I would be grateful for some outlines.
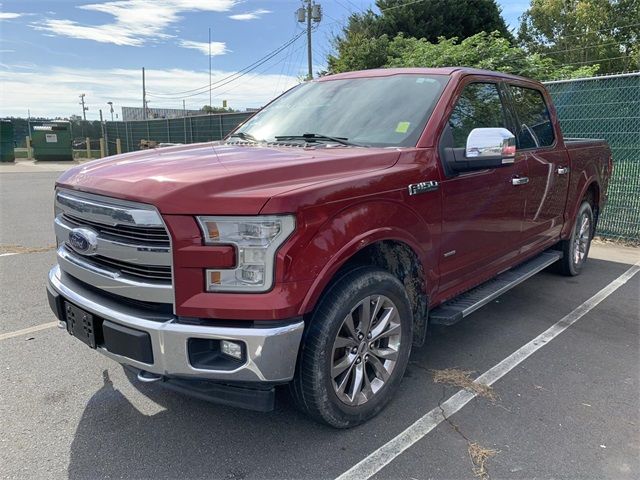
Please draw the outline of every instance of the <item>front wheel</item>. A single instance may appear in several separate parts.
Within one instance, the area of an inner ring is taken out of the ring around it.
[[[397,389],[407,365],[412,343],[412,312],[409,300],[402,283],[388,272],[377,268],[362,267],[347,274],[335,283],[317,306],[305,335],[295,377],[291,385],[293,396],[298,406],[315,419],[337,428],[347,428],[360,424],[379,413],[391,399]]]
[[[581,205],[576,216],[576,220],[570,238],[561,242],[561,246],[563,253],[563,257],[560,264],[560,269],[563,274],[569,276],[576,276],[580,273],[587,259],[594,230],[594,217],[592,208],[588,201],[584,201]]]

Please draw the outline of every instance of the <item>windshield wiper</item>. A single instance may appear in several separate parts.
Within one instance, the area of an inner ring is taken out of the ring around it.
[[[307,133],[300,135],[291,135],[275,136],[276,141],[297,140],[303,140],[309,142],[328,141],[344,145],[351,146],[362,146],[362,145],[348,141],[348,138],[342,137],[334,137],[320,134],[312,133]]]
[[[228,138],[232,138],[234,137],[239,138],[243,140],[255,143],[259,143],[260,142],[257,138],[250,134],[242,132],[236,132],[231,134]]]

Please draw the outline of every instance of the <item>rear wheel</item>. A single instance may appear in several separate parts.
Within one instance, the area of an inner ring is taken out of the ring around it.
[[[590,246],[594,231],[594,219],[592,207],[589,202],[584,201],[581,205],[578,211],[572,233],[570,238],[561,242],[560,246],[563,252],[563,257],[560,264],[560,269],[563,274],[569,276],[576,276],[580,273],[587,259]]]
[[[370,267],[364,267],[353,271],[338,280],[318,305],[306,333],[294,380],[291,387],[297,405],[317,420],[338,428],[346,428],[360,424],[379,413],[391,399],[405,371],[411,347],[412,331],[412,311],[405,289],[398,279],[384,270]]]

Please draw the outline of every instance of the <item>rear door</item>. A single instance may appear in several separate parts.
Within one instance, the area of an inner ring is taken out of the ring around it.
[[[564,214],[569,182],[569,156],[564,146],[559,149],[557,136],[551,117],[548,101],[542,91],[529,84],[515,84],[510,82],[507,86],[513,116],[515,120],[515,131],[518,156],[523,156],[527,164],[529,182],[526,187],[526,205],[523,223],[523,253],[533,250],[538,250],[551,245],[559,239],[564,220]]]
[[[505,96],[499,81],[483,77],[468,79],[462,82],[439,142],[439,154],[445,177],[441,183],[443,216],[440,261],[440,293],[447,298],[469,288],[492,276],[496,270],[517,256],[521,243],[521,230],[526,196],[522,188],[514,185],[514,178],[527,177],[525,157],[517,158],[514,163],[497,168],[457,174],[448,169],[444,153],[447,148],[465,148],[468,135],[475,128],[501,127],[513,130],[505,105]]]

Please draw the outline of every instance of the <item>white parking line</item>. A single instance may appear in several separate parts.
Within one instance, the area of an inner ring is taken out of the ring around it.
[[[8,253],[0,254],[0,257],[16,255],[19,253],[17,252],[11,252],[13,253]]]
[[[0,335],[0,340],[3,340],[23,335],[54,327],[58,325],[58,321],[53,321],[55,322],[51,322],[35,326],[12,332],[5,333]]]
[[[394,438],[374,451],[361,461],[339,476],[336,480],[364,480],[373,476],[406,450],[425,436],[439,425],[443,421],[457,412],[477,396],[473,393],[466,390],[461,390],[441,404],[442,409],[437,407],[430,411]],[[477,378],[476,382],[491,385],[501,378],[584,316],[634,276],[640,269],[640,260],[624,273],[538,336],[517,350],[493,367]]]

